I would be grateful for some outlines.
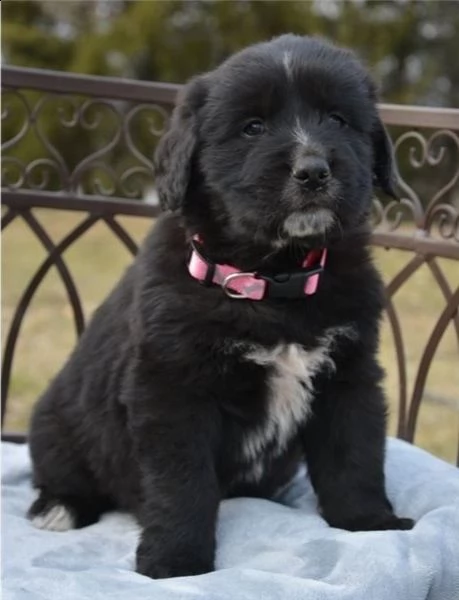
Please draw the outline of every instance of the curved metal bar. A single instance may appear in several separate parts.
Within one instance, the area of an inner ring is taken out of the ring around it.
[[[399,385],[398,417],[397,432],[397,437],[404,437],[406,428],[407,408],[407,382],[406,355],[401,326],[394,306],[390,297],[386,297],[386,310],[391,326],[395,346],[397,361]]]
[[[23,94],[23,92],[16,89],[7,89],[2,93],[9,94],[17,98],[22,104],[25,110],[25,117],[24,121],[21,125],[19,131],[8,140],[2,141],[2,153],[13,147],[18,142],[26,136],[31,126],[31,109],[28,100]],[[5,102],[2,102],[2,111],[1,118],[2,122],[9,117],[10,112],[9,107]]]
[[[446,239],[452,239],[459,244],[459,211],[451,204],[440,203],[433,207],[430,213],[428,222],[425,224],[429,234],[436,223],[438,226],[438,232],[440,233],[440,237]]]
[[[2,190],[5,189],[13,191],[21,189],[24,185],[26,178],[25,174],[27,166],[22,160],[12,156],[2,156],[1,174],[2,182]],[[16,179],[11,180],[11,172],[13,172],[13,176],[16,175]]]
[[[6,408],[12,363],[17,339],[27,309],[39,285],[51,267],[59,256],[75,241],[89,229],[99,220],[99,216],[90,215],[66,236],[54,249],[43,262],[29,283],[19,302],[6,340],[2,368],[2,373],[1,390],[2,394],[1,415],[1,423],[3,424]]]
[[[138,175],[142,176],[145,180],[153,181],[154,173],[143,166],[135,166],[127,169],[120,175],[119,182],[120,190],[125,197],[130,198],[140,197],[143,191],[141,188],[141,179],[139,178],[135,181],[134,176]]]
[[[40,98],[35,105],[31,117],[31,121],[34,125],[36,134],[45,149],[53,158],[55,162],[54,167],[59,171],[61,187],[63,189],[68,189],[69,175],[69,170],[61,154],[54,146],[48,138],[45,132],[42,128],[40,118],[45,106],[52,100],[64,100],[71,103],[74,110],[75,110],[75,100],[67,96],[51,94],[46,94]]]
[[[103,182],[99,177],[93,179],[90,183],[92,184],[90,188],[87,188],[88,193],[102,197],[111,197],[115,194],[118,181],[118,177],[114,169],[110,166],[101,161],[97,160],[83,164],[86,159],[77,165],[73,174],[72,175],[72,185],[74,189],[83,188],[82,180],[85,174],[89,173],[93,170],[97,169],[105,173],[111,180],[107,183]],[[73,177],[75,173],[79,176],[77,181],[75,183]],[[88,158],[94,159],[95,154],[91,154]]]
[[[386,287],[386,294],[391,298],[398,290],[422,265],[425,261],[425,256],[417,254],[397,273]]]
[[[24,170],[24,182],[28,185],[30,189],[37,190],[45,190],[50,182],[50,176],[53,170],[60,177],[62,176],[59,165],[51,159],[45,158],[39,158],[28,163]]]
[[[431,155],[433,143],[441,137],[449,138],[455,145],[456,150],[459,152],[459,138],[454,131],[447,130],[438,130],[430,138],[427,145],[427,159],[431,158],[428,163],[434,166],[441,162],[445,153],[445,146],[441,146],[437,156]],[[426,222],[428,223],[433,209],[436,206],[443,196],[455,186],[459,178],[459,163],[458,167],[450,179],[433,197],[430,201],[425,211]]]
[[[459,213],[453,203],[442,202],[448,193],[456,186],[459,179],[459,169],[456,156],[459,151],[459,139],[454,127],[441,129],[431,134],[423,134],[418,131],[408,131],[403,133],[395,140],[394,151],[397,156],[402,152],[408,156],[408,161],[411,168],[418,171],[425,167],[439,167],[448,152],[448,147],[444,145],[438,147],[438,140],[445,139],[453,149],[451,155],[455,151],[455,169],[446,184],[441,186],[428,202],[426,198],[422,202],[420,196],[402,174],[398,174],[398,185],[403,194],[400,203],[393,200],[384,206],[378,199],[374,204],[374,226],[383,232],[393,232],[402,224],[404,213],[408,212],[409,220],[418,229],[429,235],[434,225],[438,224],[438,233],[440,238],[448,239],[453,238],[459,243]]]
[[[68,295],[69,302],[72,307],[74,315],[75,327],[78,338],[84,330],[85,322],[83,310],[80,298],[76,286],[64,260],[60,254],[56,258],[55,264]],[[52,253],[57,248],[44,229],[30,211],[26,211],[21,215],[38,238],[48,253]]]
[[[429,338],[418,368],[414,389],[408,415],[408,420],[405,438],[409,441],[413,441],[414,437],[417,419],[425,385],[432,361],[438,346],[449,323],[458,309],[459,305],[459,286],[448,302],[441,314]]]
[[[130,151],[136,158],[139,162],[153,173],[154,170],[153,161],[147,158],[137,147],[131,135],[130,128],[133,118],[145,110],[154,111],[163,119],[164,123],[163,129],[156,129],[152,123],[150,122],[148,130],[151,135],[159,138],[164,132],[168,123],[169,117],[169,112],[159,105],[145,104],[138,104],[129,110],[124,119],[122,125],[127,145]]]
[[[104,115],[111,115],[115,122],[115,127],[111,139],[105,145],[91,153],[78,163],[69,177],[70,187],[74,191],[81,182],[82,175],[90,169],[98,159],[105,156],[116,147],[121,138],[122,132],[122,116],[114,104],[110,101],[97,99],[86,99],[78,110],[78,121],[85,130],[93,130],[97,128],[104,117],[101,111],[106,111]],[[116,187],[116,177],[111,188],[106,189],[110,192],[106,195],[114,194]],[[92,123],[89,119],[90,110],[96,110]],[[106,166],[106,173],[114,173],[113,168]]]
[[[138,246],[124,228],[112,217],[107,217],[103,219],[103,220],[112,231],[125,246],[134,257],[138,251]]]
[[[426,140],[418,131],[408,131],[399,136],[394,145],[394,153],[397,155],[400,148],[403,143],[408,140],[413,144],[413,142],[418,142],[419,159],[416,155],[416,146],[412,144],[409,148],[409,160],[412,167],[418,169],[424,164],[428,152]],[[424,210],[419,196],[400,174],[398,174],[398,185],[407,195],[409,199],[402,199],[404,205],[410,208],[413,216],[413,220],[418,228],[424,228]],[[393,202],[388,205],[391,206]]]
[[[1,231],[3,231],[12,222],[13,222],[18,215],[18,212],[13,209],[9,208],[6,213],[2,216],[1,223]]]
[[[446,278],[442,270],[439,266],[435,258],[432,258],[427,261],[427,264],[433,275],[443,295],[446,302],[448,302],[452,296],[452,291]],[[459,344],[459,310],[456,315],[452,318],[455,328],[456,332],[456,336]]]

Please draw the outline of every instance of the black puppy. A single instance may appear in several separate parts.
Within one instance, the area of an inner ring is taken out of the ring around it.
[[[36,406],[30,436],[35,482],[41,494],[29,511],[36,526],[55,530],[88,525],[112,507],[133,511],[143,529],[137,552],[137,571],[155,578],[202,573],[214,569],[216,511],[222,498],[237,495],[269,496],[292,476],[304,456],[322,515],[331,526],[355,530],[411,528],[412,520],[396,518],[386,496],[383,469],[386,409],[380,384],[382,373],[376,359],[379,321],[383,303],[381,282],[369,258],[367,221],[374,182],[393,196],[393,162],[391,145],[376,110],[374,87],[365,71],[352,54],[316,39],[287,35],[236,54],[216,70],[193,80],[185,89],[157,152],[157,183],[161,202],[170,212],[158,221],[130,269],[94,316],[72,356]]]

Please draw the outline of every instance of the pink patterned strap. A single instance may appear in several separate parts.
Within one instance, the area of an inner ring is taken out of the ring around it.
[[[303,268],[312,268],[315,264],[319,264],[323,268],[325,267],[327,255],[327,249],[320,250],[313,250],[308,253],[305,258],[302,264]],[[304,291],[304,295],[313,295],[317,291],[319,280],[320,274],[318,273],[308,278],[305,284]]]
[[[188,264],[188,269],[191,276],[201,282],[213,283],[222,287],[229,297],[242,299],[261,300],[265,297],[268,281],[256,273],[248,272],[242,272],[238,269],[230,265],[212,264],[205,260],[196,248],[199,238],[195,238]],[[302,267],[308,269],[316,266],[325,267],[327,250],[311,250],[303,260]],[[312,295],[317,291],[320,274],[319,272],[306,278],[303,292],[305,296]]]

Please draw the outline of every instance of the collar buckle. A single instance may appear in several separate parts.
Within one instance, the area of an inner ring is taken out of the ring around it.
[[[308,281],[315,276],[317,280],[325,269],[322,265],[318,265],[317,267],[273,275],[261,274],[257,275],[268,283],[265,297],[270,298],[287,298],[291,299],[304,297],[306,295],[310,295],[306,292]]]
[[[203,254],[199,237],[193,236],[187,261],[188,270],[191,276],[205,286],[220,285],[226,295],[232,299],[262,300],[266,298],[285,299],[296,299],[315,294],[318,288],[320,276],[324,271],[327,254],[327,249],[312,250],[306,255],[301,268],[288,272],[275,274],[259,272],[240,272],[234,266],[222,264],[216,264],[207,259]]]
[[[229,275],[225,277],[221,284],[222,289],[229,298],[236,299],[250,299],[250,294],[246,291],[237,292],[229,287],[233,281],[242,278],[248,277],[252,277],[255,275],[253,273],[245,272],[237,272]]]

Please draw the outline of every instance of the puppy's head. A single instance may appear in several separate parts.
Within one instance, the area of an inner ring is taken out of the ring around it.
[[[255,45],[233,56],[214,71],[191,81],[185,89],[173,114],[170,128],[158,147],[156,157],[158,191],[163,208],[181,211],[189,228],[202,234],[207,244],[225,247],[227,255],[232,245],[255,252],[270,254],[290,241],[307,246],[321,245],[361,223],[369,212],[374,184],[394,197],[394,168],[391,144],[377,113],[374,86],[365,70],[351,53],[314,38],[286,35],[269,42]]]

